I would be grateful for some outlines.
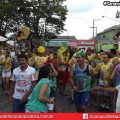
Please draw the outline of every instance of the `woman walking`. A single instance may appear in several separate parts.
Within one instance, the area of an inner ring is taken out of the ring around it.
[[[49,76],[50,70],[48,66],[44,66],[42,67],[41,67],[39,72],[38,81],[39,81],[35,87],[32,93],[31,99],[29,100],[26,106],[26,112],[47,112],[47,103],[54,104],[54,100],[53,99],[49,99],[50,91],[50,83],[48,78]]]

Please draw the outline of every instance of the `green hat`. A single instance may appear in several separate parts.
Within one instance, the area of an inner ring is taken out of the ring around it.
[[[83,49],[79,51],[75,54],[78,55],[79,54],[80,55],[85,58],[86,58],[86,55]]]

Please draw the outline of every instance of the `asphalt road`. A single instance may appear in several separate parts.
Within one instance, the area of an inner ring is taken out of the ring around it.
[[[70,105],[68,100],[66,100],[70,97],[68,96],[64,96],[58,93],[56,93],[56,103],[55,104],[56,108],[56,112],[76,112],[76,110],[74,104],[72,104]],[[0,80],[0,112],[12,112],[12,105],[8,104],[8,95],[7,97],[4,93],[4,90],[2,89],[2,85]],[[68,95],[70,94],[69,91],[70,87],[71,86],[67,85],[67,91],[66,91]]]
[[[68,113],[72,113],[76,112],[75,105],[73,104],[69,104],[68,98],[70,97],[68,96],[65,96],[58,93],[56,93],[56,103],[55,104],[56,108],[56,112],[59,113],[63,113],[67,112]],[[8,104],[8,95],[7,97],[4,93],[4,89],[3,91],[1,84],[1,80],[0,82],[0,112],[12,112],[12,105]],[[96,107],[90,106],[88,110],[90,112],[98,112]],[[70,95],[70,85],[68,84],[67,83],[66,92],[69,96]]]

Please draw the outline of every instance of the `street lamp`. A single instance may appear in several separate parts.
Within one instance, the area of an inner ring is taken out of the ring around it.
[[[120,18],[120,11],[117,11],[116,14],[116,18]]]

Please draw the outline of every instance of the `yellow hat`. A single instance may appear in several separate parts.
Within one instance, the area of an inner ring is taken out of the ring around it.
[[[45,52],[45,48],[43,46],[39,46],[37,49],[37,52],[40,53],[44,53]]]

